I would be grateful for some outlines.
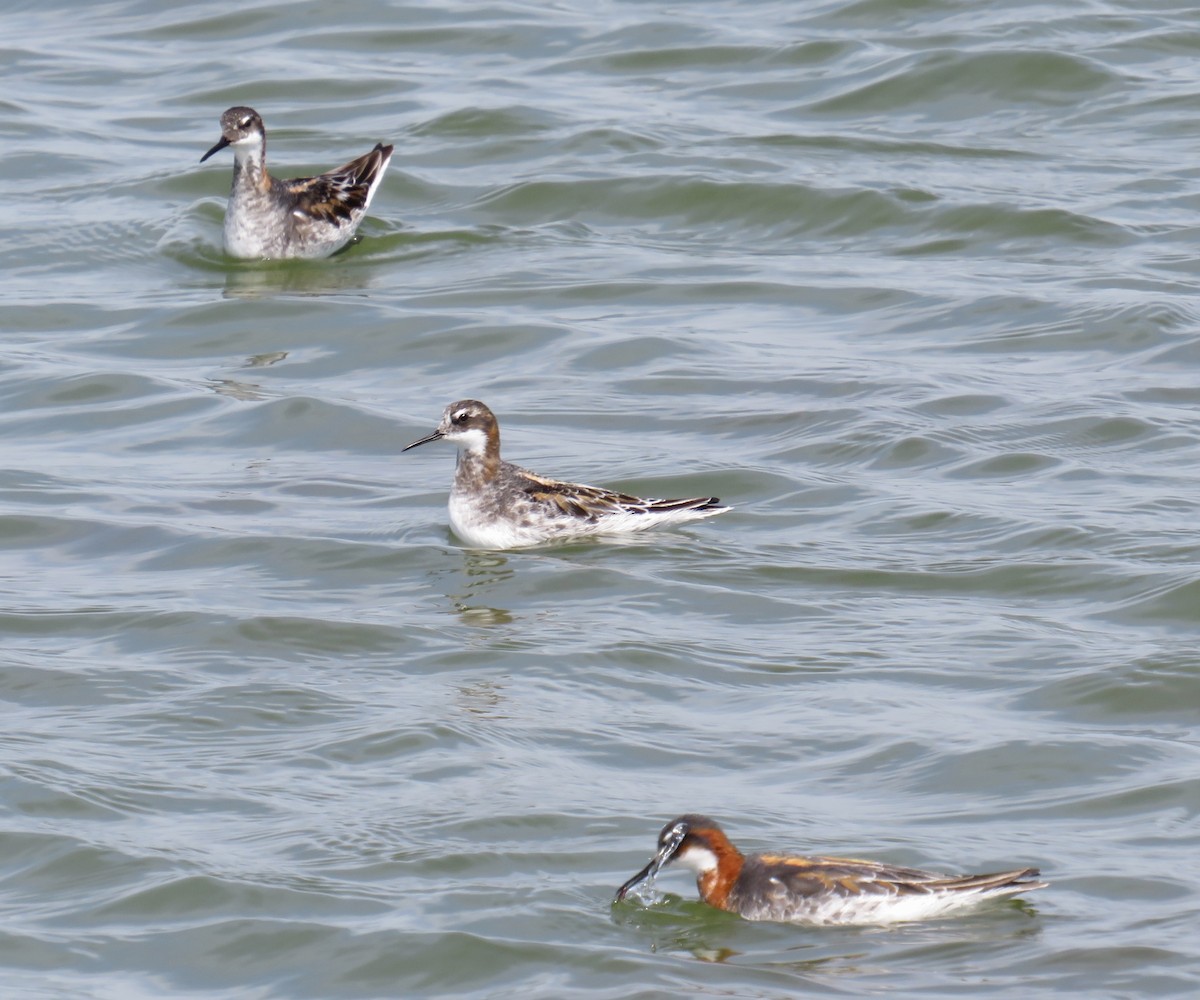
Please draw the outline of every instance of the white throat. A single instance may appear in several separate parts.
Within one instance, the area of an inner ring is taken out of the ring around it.
[[[257,163],[262,160],[263,152],[263,136],[259,133],[253,133],[241,139],[229,144],[229,148],[233,151],[236,162],[240,165],[250,162]]]
[[[462,451],[469,454],[482,455],[486,453],[488,441],[486,433],[481,429],[472,427],[455,433],[446,437]]]
[[[675,855],[672,861],[680,864],[692,870],[695,874],[700,875],[717,870],[718,866],[717,856],[707,848],[691,845]]]

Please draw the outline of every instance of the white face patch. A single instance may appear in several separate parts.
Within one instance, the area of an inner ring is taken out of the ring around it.
[[[261,162],[262,144],[263,140],[261,132],[256,130],[248,135],[229,143],[229,148],[233,153],[236,161],[240,164],[251,162],[257,163]],[[227,213],[226,221],[227,227],[234,213]],[[254,253],[252,254],[237,254],[241,256],[262,256],[262,254]],[[227,237],[227,249],[229,248]]]
[[[487,434],[479,427],[470,427],[462,429],[452,426],[451,430],[445,433],[445,440],[451,441],[461,449],[470,452],[482,453],[486,451],[487,445]]]
[[[717,870],[718,860],[715,854],[706,848],[695,845],[689,845],[675,855],[672,860],[690,869],[698,875]]]

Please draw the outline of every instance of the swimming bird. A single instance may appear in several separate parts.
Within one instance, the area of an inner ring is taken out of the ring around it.
[[[702,901],[750,920],[768,920],[820,925],[882,924],[940,917],[985,900],[1046,887],[1035,867],[989,874],[953,876],[865,860],[818,856],[804,857],[768,854],[741,854],[712,818],[689,813],[666,823],[659,835],[657,852],[647,865],[618,889],[615,901],[623,900],[632,888],[655,877],[666,864],[677,861],[695,872]]]
[[[711,516],[729,510],[715,497],[680,499],[644,499],[610,490],[545,478],[501,459],[498,420],[485,404],[468,398],[448,405],[435,431],[405,447],[403,451],[437,440],[448,440],[459,447],[455,477],[449,500],[449,519],[454,532],[472,548],[505,549],[528,546],[573,537],[632,532]]]
[[[391,159],[393,146],[377,144],[372,151],[332,171],[312,177],[280,180],[267,171],[265,130],[260,115],[250,107],[231,107],[221,117],[221,138],[201,159],[201,163],[226,146],[232,147],[235,159],[232,186],[224,223],[224,248],[230,256],[246,259],[314,258],[328,256],[345,245],[353,236],[367,210]]]

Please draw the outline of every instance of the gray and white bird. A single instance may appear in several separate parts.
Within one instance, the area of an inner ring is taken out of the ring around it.
[[[281,180],[270,175],[266,163],[266,137],[262,118],[250,107],[231,107],[221,117],[221,138],[201,159],[201,163],[226,146],[232,148],[235,157],[232,185],[224,223],[224,249],[231,256],[244,259],[320,258],[334,253],[352,239],[367,210],[389,164],[394,147],[378,143],[372,151],[326,173],[311,177]]]
[[[716,497],[677,499],[645,499],[606,489],[548,479],[501,459],[498,420],[485,404],[468,398],[448,405],[435,431],[405,447],[403,452],[432,441],[447,440],[460,448],[449,502],[449,519],[454,532],[470,547],[485,549],[509,549],[586,536],[628,533],[710,517],[728,510]]]

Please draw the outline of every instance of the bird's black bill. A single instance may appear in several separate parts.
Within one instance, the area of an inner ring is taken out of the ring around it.
[[[402,453],[423,444],[439,440],[444,436],[439,430],[434,432],[408,445],[402,449]]]
[[[662,867],[657,854],[645,867],[621,886],[617,891],[615,901],[623,901],[630,890],[654,877]]]
[[[622,901],[630,890],[643,883],[654,878],[658,873],[675,855],[687,832],[686,826],[679,824],[674,830],[670,839],[662,845],[654,857],[649,861],[645,867],[621,886],[617,891],[614,901]]]
[[[230,140],[223,135],[219,141],[206,153],[201,157],[200,162],[203,162],[220,150],[230,145]]]

